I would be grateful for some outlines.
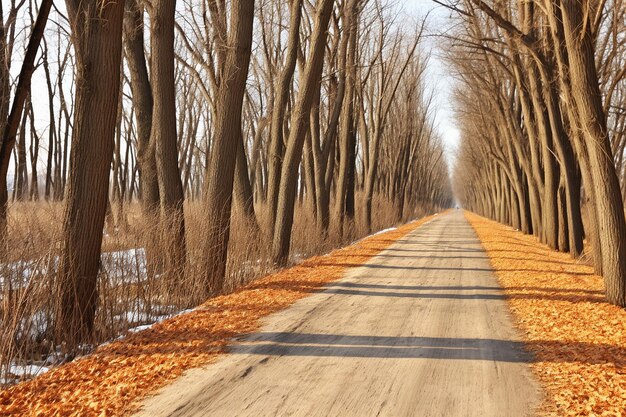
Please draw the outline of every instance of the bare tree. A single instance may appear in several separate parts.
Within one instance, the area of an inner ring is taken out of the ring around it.
[[[69,180],[64,214],[63,235],[58,271],[60,310],[57,315],[57,337],[59,341],[64,341],[70,349],[74,349],[79,341],[88,340],[92,333],[97,302],[97,280],[109,182],[109,172],[112,159],[120,77],[122,37],[122,25],[124,6],[123,1],[114,1],[103,4],[96,0],[68,0],[67,5],[72,31],[72,39],[76,56],[76,93]]]
[[[222,111],[217,120],[213,148],[206,173],[206,183],[205,200],[208,218],[208,234],[205,244],[205,256],[207,280],[206,287],[207,294],[218,293],[223,290],[230,228],[230,222],[234,175],[238,147],[241,140],[241,126],[242,108],[251,53],[253,23],[254,19],[254,0],[239,0],[233,2],[230,19],[231,31],[228,38],[226,55],[224,59],[224,72],[220,76],[221,81],[218,98],[218,106]]]
[[[479,0],[467,0],[463,12],[455,5],[447,5],[463,15],[469,35],[460,40],[466,48],[482,51],[470,59],[480,55],[492,74],[494,65],[502,67],[495,70],[501,78],[479,74],[474,68],[471,83],[481,83],[488,88],[481,95],[491,102],[496,111],[490,114],[474,109],[475,104],[467,103],[465,108],[472,109],[472,122],[482,130],[480,142],[464,149],[474,167],[489,165],[488,169],[477,174],[470,181],[495,192],[483,196],[483,201],[472,198],[471,206],[503,222],[523,224],[553,248],[579,255],[582,251],[583,226],[580,208],[581,177],[591,204],[590,226],[585,230],[592,238],[596,271],[603,273],[609,301],[619,305],[626,304],[626,248],[621,244],[626,238],[626,225],[618,175],[616,171],[596,60],[596,47],[604,45],[595,41],[604,15],[600,4],[584,1],[546,1],[536,7],[534,2],[518,2],[516,11],[509,5]],[[478,147],[495,157],[495,163],[484,161]],[[519,109],[516,113],[509,110],[511,103]],[[509,143],[499,141],[497,137],[509,138]],[[497,37],[505,39],[505,43],[494,42]],[[520,171],[516,166],[516,157],[521,162]],[[529,214],[532,220],[532,230],[528,223]],[[502,99],[503,91],[509,98]],[[502,132],[501,125],[509,127]]]
[[[284,66],[277,80],[276,90],[277,94],[273,107],[270,131],[271,137],[270,141],[268,175],[268,209],[269,221],[268,228],[270,236],[274,233],[277,208],[284,154],[284,120],[289,98],[290,87],[295,70],[299,48],[300,30],[300,25],[302,13],[302,0],[291,0],[289,32],[286,59]]]
[[[320,87],[320,80],[322,72],[327,36],[327,30],[333,4],[333,0],[321,0],[317,5],[317,11],[315,19],[315,27],[312,38],[309,56],[303,77],[304,85],[301,86],[297,101],[292,112],[291,126],[281,173],[281,179],[274,232],[273,247],[273,261],[279,264],[287,263],[290,244],[295,202],[297,177],[296,172],[301,159],[304,142],[309,125],[309,114],[311,110],[316,92]]]
[[[152,5],[150,14],[152,91],[154,102],[150,143],[153,143],[155,148],[162,222],[164,235],[162,239],[166,242],[169,249],[165,257],[165,268],[171,275],[180,277],[183,272],[186,259],[185,227],[184,220],[184,195],[178,161],[178,145],[176,127],[176,99],[174,65],[174,35],[175,1],[169,0],[155,0]],[[174,279],[173,285],[178,289],[178,279]]]
[[[27,46],[26,54],[20,72],[14,98],[7,122],[0,125],[3,129],[2,142],[0,146],[0,244],[4,245],[6,240],[8,197],[7,176],[10,158],[15,142],[25,102],[30,90],[31,79],[35,66],[35,60],[48,18],[52,4],[52,0],[43,0]],[[0,71],[0,81],[4,91],[0,91],[3,101],[8,101],[8,67]],[[4,42],[0,43],[0,66],[4,66],[7,57],[3,56],[6,52],[4,23],[0,32],[0,39]],[[13,6],[11,14],[16,10]],[[0,17],[3,11],[0,7]],[[0,111],[0,116],[3,116],[3,111]]]
[[[153,103],[152,88],[150,83],[144,50],[143,8],[134,0],[126,0],[126,8],[124,20],[124,41],[125,53],[129,68],[135,118],[137,127],[137,152],[141,183],[141,199],[144,206],[144,212],[148,213],[157,208],[160,201],[156,167],[155,146],[150,140],[151,135]]]

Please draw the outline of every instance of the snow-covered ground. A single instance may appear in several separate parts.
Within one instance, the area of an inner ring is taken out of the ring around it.
[[[162,321],[181,313],[177,306],[171,305],[164,306],[160,305],[157,306],[149,305],[140,299],[136,299],[128,309],[122,313],[114,316],[113,318],[115,322],[124,323],[131,325],[136,324],[141,324],[137,327],[131,328],[131,331],[137,331],[138,327],[142,327],[146,325],[150,326],[154,324]]]
[[[135,248],[121,251],[106,252],[101,255],[101,266],[102,278],[106,280],[106,284],[112,287],[141,283],[147,279],[145,252],[143,248]],[[49,285],[45,278],[49,277],[48,272],[57,268],[58,262],[58,257],[50,257],[41,259],[28,261],[23,260],[10,263],[0,264],[0,301],[3,293],[8,290],[23,290],[36,285]],[[135,326],[129,331],[137,331],[145,329],[178,313],[176,306],[155,306],[146,304],[143,300],[137,299],[132,302],[123,313],[114,315],[113,320],[123,326]],[[46,371],[51,367],[63,361],[63,356],[60,351],[56,351],[39,361],[17,359],[8,364],[4,364],[0,378],[0,384],[14,383],[22,379],[36,376]],[[44,339],[49,332],[51,316],[51,312],[41,308],[27,316],[21,317],[10,332],[16,341],[23,340],[35,341]]]
[[[392,231],[397,229],[397,227],[389,227],[391,228],[384,229],[374,233],[371,235],[367,237],[369,237],[378,235]]]
[[[41,365],[26,365],[12,364],[9,369],[7,375],[0,377],[0,385],[10,384],[20,380],[24,378],[32,378],[44,373],[50,369],[48,367]]]
[[[101,255],[101,270],[113,285],[139,283],[147,279],[145,252],[144,248],[134,248],[126,250],[110,252],[106,252]],[[0,264],[0,292],[9,287],[15,290],[25,288],[33,277],[41,276],[45,276],[50,269],[55,270],[58,264],[58,256],[53,258],[46,258],[28,261],[23,260],[10,263]]]
[[[13,361],[7,370],[3,370],[3,374],[0,378],[0,385],[12,384],[24,379],[32,378],[42,374],[48,371],[53,367],[65,361],[65,357],[60,350],[58,346],[56,351],[48,354],[44,361]],[[132,310],[123,315],[115,316],[120,320],[127,320],[127,323],[145,323],[128,329],[126,334],[119,336],[114,339],[104,342],[100,346],[108,344],[115,340],[120,340],[124,338],[129,334],[135,333],[149,329],[156,324],[173,317],[180,315],[187,314],[196,309],[187,309],[175,312],[176,306],[168,306],[173,313],[157,315],[151,315],[146,313],[146,309],[141,301],[137,302]],[[45,323],[43,329],[47,328],[47,316],[40,314],[36,314],[36,318],[32,321],[40,320]],[[164,311],[169,308],[163,308]]]

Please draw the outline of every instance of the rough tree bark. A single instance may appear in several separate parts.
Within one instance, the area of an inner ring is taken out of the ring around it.
[[[169,274],[169,281],[173,288],[180,288],[177,284],[183,276],[186,260],[185,224],[184,213],[184,194],[178,160],[178,149],[176,123],[176,101],[174,49],[174,34],[175,0],[153,0],[150,16],[151,60],[151,75],[153,103],[152,124],[150,142],[155,147],[160,203],[160,225],[162,230],[161,243],[165,246],[164,261],[164,272]]]
[[[268,191],[267,195],[268,213],[268,223],[267,228],[269,235],[273,234],[275,225],[277,204],[281,179],[281,169],[283,164],[284,150],[283,125],[289,99],[290,87],[297,62],[300,34],[300,24],[302,16],[302,0],[291,0],[290,21],[286,59],[284,66],[279,77],[276,89],[276,100],[273,107],[270,129],[270,143],[268,171]]]
[[[256,234],[259,230],[254,207],[254,199],[253,190],[249,175],[248,163],[242,134],[240,134],[240,138],[237,147],[234,187],[234,194],[235,200],[240,208],[242,209],[244,215],[249,222],[254,234]]]
[[[298,167],[300,163],[306,133],[309,127],[309,115],[317,90],[319,89],[323,67],[327,36],[327,30],[333,6],[333,0],[321,0],[317,5],[314,30],[311,43],[309,55],[303,78],[304,82],[300,89],[297,101],[292,112],[291,127],[282,168],[281,178],[273,242],[272,257],[274,262],[278,264],[285,264],[288,260],[295,204]]]
[[[153,99],[144,50],[143,10],[136,0],[126,0],[126,8],[124,20],[124,48],[130,74],[130,82],[137,127],[137,159],[140,175],[141,200],[144,213],[151,214],[158,207],[160,199],[156,168],[156,162],[154,144],[150,142],[152,123]]]
[[[237,0],[232,2],[230,32],[224,67],[224,72],[221,77],[217,107],[221,109],[217,119],[212,152],[207,166],[205,200],[208,216],[208,233],[204,245],[204,256],[206,280],[204,287],[207,295],[223,292],[227,260],[227,252],[229,239],[234,173],[238,147],[241,142],[241,124],[243,101],[251,54],[253,24],[254,18],[254,0]]]
[[[352,193],[349,193],[350,177],[354,170],[356,135],[354,125],[354,101],[356,78],[356,25],[358,0],[351,0],[345,5],[344,28],[344,37],[341,42],[339,65],[343,66],[340,83],[345,85],[342,98],[343,102],[341,112],[342,116],[339,141],[340,153],[339,173],[337,179],[335,209],[335,219],[337,223],[339,235],[342,236],[344,232],[344,223],[348,213],[348,201],[353,202],[354,181],[352,181]],[[352,216],[355,211],[351,210]]]
[[[119,0],[103,3],[99,0],[66,0],[72,32],[72,39],[76,55],[76,86],[75,111],[67,193],[57,280],[59,288],[59,309],[56,320],[56,335],[58,342],[65,342],[70,350],[74,350],[79,342],[88,340],[92,333],[97,303],[97,281],[109,182],[109,174],[112,159],[120,77],[122,38],[123,1]]]
[[[591,178],[593,182],[597,225],[599,229],[602,259],[602,270],[604,277],[607,298],[611,303],[626,307],[626,224],[618,179],[616,173],[606,125],[606,117],[604,113],[595,62],[591,24],[584,19],[590,19],[587,13],[592,7],[585,0],[561,0],[565,38],[569,60],[569,73],[573,98],[575,102],[583,129],[583,140],[590,162]]]

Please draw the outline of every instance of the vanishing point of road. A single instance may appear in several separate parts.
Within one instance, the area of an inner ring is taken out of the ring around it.
[[[291,307],[268,317],[258,332],[233,342],[229,353],[213,364],[189,372],[144,402],[141,416],[389,416],[444,416],[517,417],[533,415],[542,394],[529,369],[530,356],[525,352],[518,332],[514,329],[505,299],[477,237],[460,210],[453,210],[437,217],[398,241],[362,266],[349,270],[345,277],[328,285],[325,290],[299,301]]]

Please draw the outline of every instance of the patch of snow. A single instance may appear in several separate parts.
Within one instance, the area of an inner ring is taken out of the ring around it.
[[[60,347],[58,347],[59,350],[49,353],[44,362],[45,365],[57,365],[62,363],[67,360],[67,359],[66,355],[60,352]]]
[[[293,262],[298,263],[309,257],[306,256],[306,254],[299,252],[293,252],[290,256]]]
[[[128,332],[131,333],[136,333],[141,331],[146,330],[152,327],[156,322],[154,323],[148,324],[135,327],[128,329]]]
[[[101,271],[105,277],[109,280],[112,285],[129,284],[136,284],[145,281],[147,278],[146,257],[144,248],[134,248],[126,250],[101,253]],[[46,275],[50,269],[55,270],[58,264],[58,256],[51,259],[44,258],[39,260],[27,261],[22,260],[6,264],[0,264],[0,290],[11,285],[13,289],[21,289],[25,288],[33,277]]]
[[[12,363],[9,368],[7,375],[0,378],[0,384],[11,384],[17,382],[22,379],[35,377],[49,371],[50,368],[42,365],[30,364],[24,365]]]
[[[20,377],[28,375],[38,375],[47,372],[50,368],[40,365],[20,365],[12,364],[9,372],[15,376]]]
[[[135,333],[149,329],[155,325],[167,319],[182,315],[187,314],[195,310],[195,308],[190,309],[186,309],[172,314],[157,316],[154,321],[128,329],[128,333]],[[122,335],[114,340],[121,340],[126,336]],[[101,345],[107,344],[111,342],[106,342]]]
[[[183,313],[191,310],[177,311],[177,306],[169,305],[164,306],[160,305],[146,305],[143,300],[138,299],[133,302],[132,306],[124,312],[113,317],[115,321],[126,325],[131,326],[128,331],[133,333],[150,328],[153,325],[160,322]]]
[[[24,337],[25,336],[32,339],[36,339],[47,332],[50,324],[49,315],[46,311],[42,310],[37,310],[34,314],[29,317],[22,317],[19,324],[19,328],[17,335]]]
[[[389,232],[397,229],[397,227],[389,227],[391,228],[384,229],[370,235],[368,237],[374,236]]]
[[[373,236],[379,235],[384,233],[392,231],[397,229],[399,227],[391,227],[376,232],[370,235],[366,236],[351,243],[350,242],[350,246],[360,242]]]
[[[0,264],[0,289],[10,285],[14,289],[20,289],[25,287],[33,276],[38,276],[45,275],[48,269],[49,259],[43,259],[27,261],[22,260],[6,264]],[[56,259],[54,259],[55,265],[56,268]]]

